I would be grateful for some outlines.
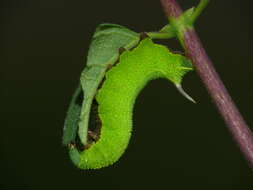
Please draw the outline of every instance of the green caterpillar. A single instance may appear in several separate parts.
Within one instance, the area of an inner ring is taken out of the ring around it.
[[[64,125],[63,144],[68,146],[70,157],[74,164],[81,169],[95,169],[107,166],[117,161],[124,152],[130,140],[132,125],[132,113],[135,100],[141,89],[146,85],[148,81],[158,78],[165,78],[174,83],[178,90],[187,98],[192,101],[195,101],[184,92],[181,86],[182,76],[192,69],[191,62],[181,55],[170,52],[165,46],[154,44],[149,37],[141,41],[141,35],[130,30],[122,26],[111,24],[102,24],[96,30],[88,54],[87,65],[81,75],[80,84],[75,92],[70,105]],[[122,47],[125,51],[120,55],[119,51]]]

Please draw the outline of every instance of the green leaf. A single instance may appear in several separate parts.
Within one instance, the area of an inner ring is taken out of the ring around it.
[[[69,106],[67,114],[64,125],[63,138],[63,144],[66,145],[70,144],[75,141],[76,137],[79,118],[81,111],[81,106],[83,99],[82,90],[80,85],[79,85],[74,94],[71,100],[71,102]]]

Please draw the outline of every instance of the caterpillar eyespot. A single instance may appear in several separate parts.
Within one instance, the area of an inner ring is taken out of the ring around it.
[[[68,114],[66,119],[64,132],[65,137],[70,136],[64,143],[69,145],[69,152],[71,159],[76,166],[82,169],[96,169],[108,166],[116,162],[121,157],[128,145],[131,136],[132,126],[132,113],[135,100],[139,93],[150,80],[160,78],[164,78],[174,83],[176,87],[184,93],[180,85],[183,77],[188,71],[192,70],[191,62],[183,56],[178,54],[174,54],[168,50],[165,46],[156,44],[149,38],[145,38],[132,50],[127,49],[119,56],[119,62],[105,73],[104,80],[100,88],[96,89],[95,98],[90,100],[93,104],[92,108],[94,108],[95,118],[91,118],[89,122],[94,122],[95,128],[87,128],[86,133],[78,133],[78,135],[73,135],[77,131],[76,127],[68,127],[69,124],[77,125],[77,120],[68,118],[68,115],[76,115],[80,114],[79,118],[82,123],[83,117],[80,110],[83,109],[78,102],[72,101],[76,105],[71,108],[78,108]],[[84,95],[83,101],[85,101],[85,90],[83,85],[87,83],[83,81],[88,79],[80,77]],[[82,93],[79,88],[72,99],[76,99]],[[83,134],[87,134],[85,144],[81,139]],[[67,135],[65,131],[71,131],[71,135]],[[80,120],[78,128],[80,129]]]

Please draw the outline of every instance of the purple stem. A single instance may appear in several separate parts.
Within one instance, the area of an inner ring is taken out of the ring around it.
[[[201,43],[194,29],[187,28],[184,32],[183,39],[181,39],[188,57],[191,59],[194,65],[197,72],[218,109],[234,139],[237,144],[252,168],[253,168],[253,135],[251,131],[244,120],[241,115],[227,91],[224,85],[216,71],[213,65]],[[165,12],[169,19],[172,18],[178,18],[182,13],[182,11],[176,0],[161,0],[161,3]]]

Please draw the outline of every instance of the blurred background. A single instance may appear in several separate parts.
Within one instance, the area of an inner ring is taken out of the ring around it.
[[[164,80],[151,81],[141,93],[137,99],[134,111],[134,126],[133,135],[128,149],[119,162],[110,167],[99,170],[82,171],[74,167],[70,161],[66,149],[61,145],[63,123],[71,96],[78,83],[80,74],[85,65],[86,55],[94,29],[99,23],[108,22],[120,24],[139,32],[157,30],[167,23],[161,8],[159,1],[135,0],[124,1],[114,0],[101,1],[37,0],[0,0],[0,79],[1,89],[0,98],[1,102],[0,159],[0,190],[25,189],[30,190],[59,189],[63,190],[76,189],[118,189],[159,189],[163,188],[177,190],[185,189],[206,190],[246,190],[253,189],[253,173],[242,156],[227,130],[226,126],[217,112],[199,78],[194,71],[186,75],[183,83],[184,89],[199,103],[195,104],[188,101],[177,92],[173,85]],[[212,0],[208,7],[197,21],[196,28],[203,43],[216,68],[244,117],[253,130],[252,106],[253,89],[252,38],[252,1],[248,0],[241,1],[235,0]],[[180,5],[185,9],[197,4],[199,0],[179,0]],[[174,50],[181,50],[180,46],[176,40],[167,40],[164,44]]]

